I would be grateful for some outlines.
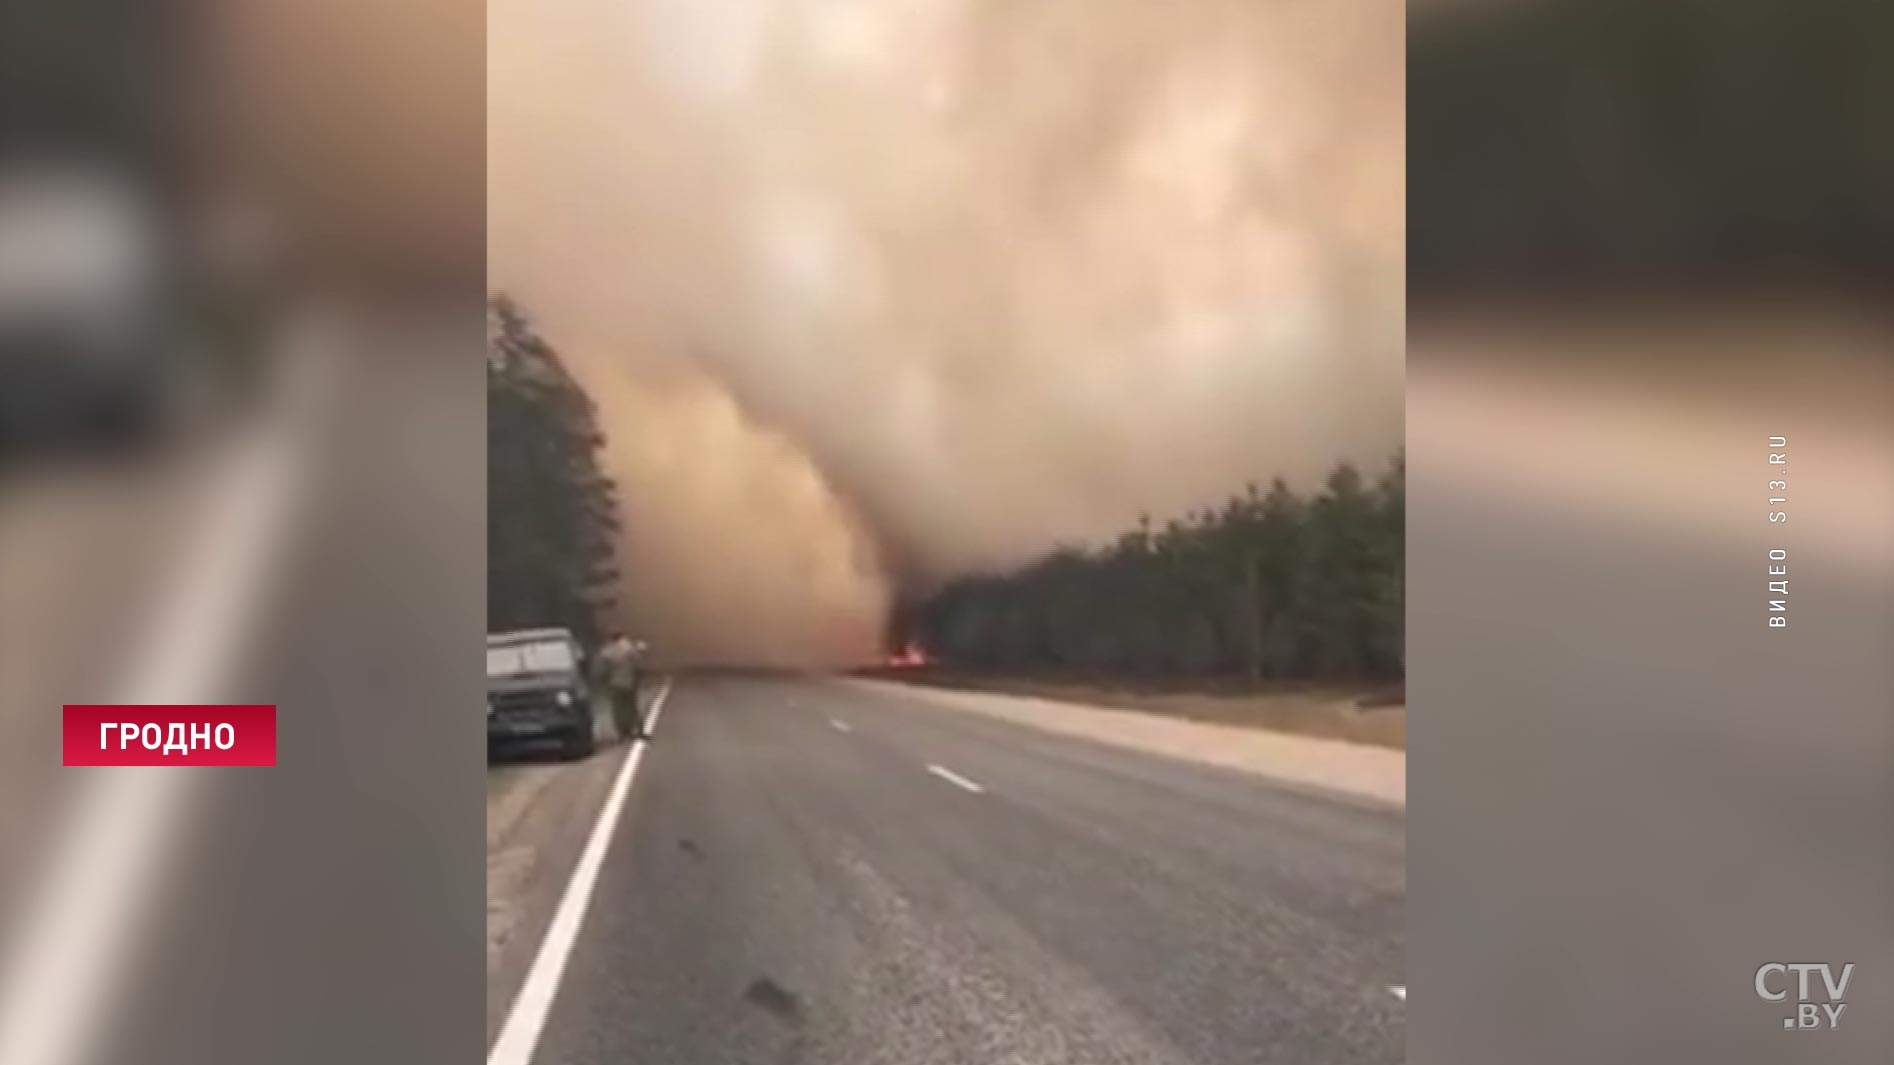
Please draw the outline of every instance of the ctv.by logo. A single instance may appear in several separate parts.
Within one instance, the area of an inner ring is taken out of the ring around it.
[[[1838,981],[1827,963],[1767,963],[1756,971],[1754,982],[1757,995],[1766,1001],[1781,1002],[1788,998],[1788,972],[1797,974],[1796,1013],[1783,1018],[1782,1028],[1792,1030],[1822,1030],[1826,1019],[1826,1030],[1835,1030],[1846,1005],[1842,1000],[1852,975],[1854,963],[1842,965]],[[1820,972],[1827,1001],[1820,1003],[1810,1000],[1810,973]],[[1782,985],[1783,990],[1771,990],[1772,983]]]

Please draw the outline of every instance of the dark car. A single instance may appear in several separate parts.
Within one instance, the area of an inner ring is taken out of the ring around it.
[[[576,638],[565,628],[544,628],[489,635],[487,647],[487,724],[489,752],[504,746],[553,740],[571,757],[585,757],[594,750],[595,741],[593,701],[583,670],[583,654]]]
[[[234,210],[205,215],[204,225],[190,227],[133,176],[96,159],[0,156],[0,456],[112,441],[159,442],[236,400],[257,374],[254,319],[263,317],[267,234]]]

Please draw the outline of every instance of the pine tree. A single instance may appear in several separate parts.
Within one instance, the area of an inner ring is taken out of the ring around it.
[[[1337,466],[1314,499],[1303,500],[1279,478],[1264,492],[1250,484],[1219,508],[1200,508],[1155,530],[1147,514],[1113,543],[1093,550],[1064,546],[1014,573],[976,575],[903,600],[892,628],[903,642],[917,639],[945,664],[969,669],[1092,674],[1126,677],[1281,679],[1392,679],[1404,672],[1404,459],[1397,455],[1373,485],[1352,465]]]
[[[587,642],[597,639],[600,614],[614,605],[610,590],[617,579],[614,546],[620,531],[615,485],[599,468],[598,453],[606,440],[597,424],[596,407],[558,355],[511,300],[501,294],[490,301],[487,364],[488,406],[488,619],[489,631],[556,625],[569,627]]]

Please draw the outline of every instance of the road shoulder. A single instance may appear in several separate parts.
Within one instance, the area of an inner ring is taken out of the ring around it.
[[[623,745],[613,742],[582,762],[523,759],[489,769],[487,801],[486,961],[487,965],[487,1044],[491,1046],[554,911],[591,826],[626,753]]]
[[[1331,791],[1398,807],[1405,807],[1406,756],[1402,751],[1086,705],[1027,696],[955,690],[858,677],[837,677],[835,682],[874,692],[907,697],[939,707],[978,714],[1049,732],[1262,775],[1290,783]]]

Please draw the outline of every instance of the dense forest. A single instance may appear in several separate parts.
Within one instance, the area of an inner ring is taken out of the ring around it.
[[[616,580],[613,546],[619,527],[614,484],[601,472],[596,456],[605,439],[597,423],[594,404],[551,346],[534,329],[524,313],[505,296],[490,300],[487,363],[488,577],[488,631],[557,625],[568,627],[589,643],[597,638],[600,614],[613,604],[609,590]]]
[[[1107,546],[1093,549],[1063,548],[1018,571],[960,579],[898,607],[889,633],[896,649],[916,644],[945,668],[1021,674],[1076,674],[1154,679],[1228,677],[1253,681],[1396,679],[1404,666],[1404,458],[1396,457],[1372,483],[1350,464],[1338,466],[1315,495],[1306,499],[1277,479],[1265,493],[1253,485],[1224,504],[1153,529],[1148,518]]]

